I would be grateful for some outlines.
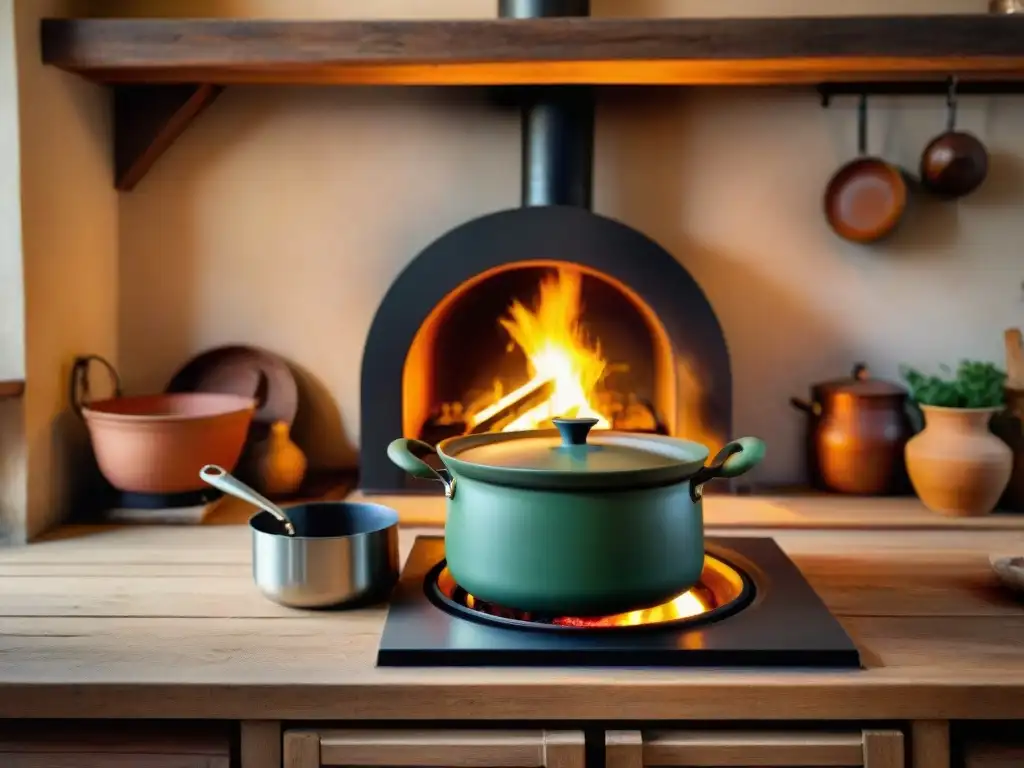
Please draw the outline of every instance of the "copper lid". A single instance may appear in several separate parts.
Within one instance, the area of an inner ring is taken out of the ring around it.
[[[883,397],[906,396],[908,391],[899,385],[885,380],[871,378],[866,364],[858,363],[854,368],[850,377],[825,382],[815,385],[812,389],[815,400],[842,394],[858,397]]]

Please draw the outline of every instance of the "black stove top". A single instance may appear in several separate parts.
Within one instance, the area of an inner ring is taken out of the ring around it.
[[[392,597],[377,657],[377,666],[434,667],[456,666],[683,667],[793,667],[860,668],[860,658],[856,646],[785,553],[769,538],[707,538],[705,574],[701,585],[670,605],[603,620],[571,619],[528,615],[473,600],[453,582],[444,567],[444,541],[442,537],[418,537]]]

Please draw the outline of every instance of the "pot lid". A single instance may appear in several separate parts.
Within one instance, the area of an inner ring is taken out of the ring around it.
[[[855,366],[850,376],[821,383],[813,387],[814,393],[826,396],[841,394],[865,397],[878,397],[906,395],[908,390],[897,384],[880,379],[870,379],[870,372],[865,364],[860,363]]]
[[[496,433],[447,439],[438,448],[443,461],[453,463],[457,472],[498,482],[502,480],[516,484],[534,484],[541,478],[544,486],[617,485],[638,482],[667,482],[686,478],[702,466],[709,453],[707,447],[695,442],[665,437],[602,430],[590,434],[598,419],[552,419],[558,431],[544,430],[524,432]]]

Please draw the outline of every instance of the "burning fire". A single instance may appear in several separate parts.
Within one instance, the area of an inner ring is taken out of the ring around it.
[[[665,604],[613,616],[596,618],[558,618],[553,623],[566,626],[589,627],[618,627],[656,624],[674,621],[697,616],[711,609],[692,589]]]
[[[695,590],[690,590],[661,605],[606,617],[557,617],[550,622],[555,625],[582,628],[604,628],[649,625],[676,621],[701,615],[712,608]],[[465,595],[465,605],[470,608],[477,608],[477,600],[471,595]],[[512,617],[518,617],[512,612]]]
[[[659,624],[677,621],[701,615],[717,607],[718,603],[714,594],[703,583],[661,605],[605,617],[556,617],[543,620],[554,625],[579,628],[608,628]],[[529,613],[515,610],[478,600],[473,595],[460,591],[448,568],[444,568],[437,577],[437,584],[442,594],[453,600],[459,600],[468,608],[499,617],[524,621],[538,621],[537,617]]]
[[[531,310],[517,300],[511,304],[507,316],[499,321],[513,341],[526,354],[531,380],[469,417],[469,427],[476,427],[505,413],[511,412],[514,418],[501,426],[501,432],[537,429],[554,417],[598,419],[597,428],[610,428],[610,421],[594,407],[591,395],[604,374],[607,365],[598,343],[590,343],[580,324],[581,304],[580,298],[582,277],[578,271],[564,268],[541,280],[536,306]]]

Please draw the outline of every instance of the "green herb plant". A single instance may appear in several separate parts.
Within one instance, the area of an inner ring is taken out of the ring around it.
[[[946,378],[935,375],[926,374],[907,366],[901,367],[901,373],[910,388],[911,396],[919,405],[940,406],[954,408],[994,408],[1004,404],[1004,386],[1007,374],[992,363],[965,360],[961,362],[954,373],[947,365],[939,366]]]

